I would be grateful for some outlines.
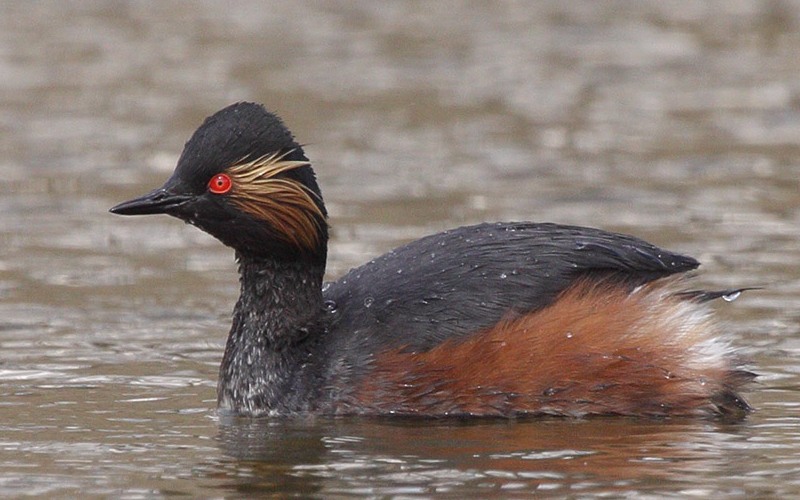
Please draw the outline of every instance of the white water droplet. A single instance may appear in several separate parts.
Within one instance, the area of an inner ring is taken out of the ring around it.
[[[501,273],[500,276],[501,279],[505,279],[507,278],[507,274],[505,273]]]
[[[727,302],[731,302],[736,300],[741,294],[741,291],[735,291],[733,292],[722,296],[722,299]]]
[[[363,302],[365,307],[368,308],[372,306],[374,302],[374,299],[371,297],[366,297]]]
[[[566,338],[570,339],[573,338],[574,335],[573,332],[567,332],[566,334]]]

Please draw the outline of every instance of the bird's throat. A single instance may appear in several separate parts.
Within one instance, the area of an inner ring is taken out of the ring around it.
[[[221,410],[241,414],[252,415],[298,411],[294,406],[307,399],[302,397],[304,390],[296,385],[304,379],[299,372],[309,369],[308,358],[316,336],[320,333],[319,319],[323,309],[321,286],[324,269],[304,262],[291,262],[248,257],[237,255],[239,262],[241,293],[234,310],[233,320],[221,366],[218,384],[218,403]]]

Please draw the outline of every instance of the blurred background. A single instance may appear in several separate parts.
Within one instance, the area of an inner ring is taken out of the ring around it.
[[[0,423],[0,494],[118,494],[129,498],[167,495],[224,496],[252,493],[407,495],[606,494],[735,494],[796,495],[800,492],[798,334],[800,275],[800,2],[787,0],[470,2],[466,1],[218,2],[54,1],[0,2]],[[491,220],[537,220],[594,226],[633,234],[702,260],[699,286],[764,286],[719,309],[731,340],[761,376],[749,398],[759,411],[734,427],[711,422],[545,422],[407,425],[390,422],[317,421],[312,423],[220,422],[214,412],[216,372],[238,287],[232,252],[197,230],[167,217],[124,219],[107,214],[108,207],[158,186],[169,176],[186,139],[208,114],[241,99],[261,102],[286,120],[317,169],[334,228],[328,270],[330,279],[403,242],[449,227]]]

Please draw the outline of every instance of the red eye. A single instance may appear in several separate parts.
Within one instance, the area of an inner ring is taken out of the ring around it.
[[[209,181],[208,186],[208,190],[215,194],[224,194],[231,190],[232,182],[229,176],[223,173],[220,173],[215,176]]]

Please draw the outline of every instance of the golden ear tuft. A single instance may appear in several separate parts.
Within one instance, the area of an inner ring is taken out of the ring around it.
[[[233,180],[233,187],[230,192],[230,199],[237,207],[274,228],[279,236],[287,242],[301,249],[313,249],[319,244],[321,227],[325,222],[325,217],[317,202],[319,198],[317,194],[297,180],[278,176],[283,173],[298,168],[310,165],[307,161],[285,160],[290,151],[278,152],[251,160],[246,159],[225,170]]]

